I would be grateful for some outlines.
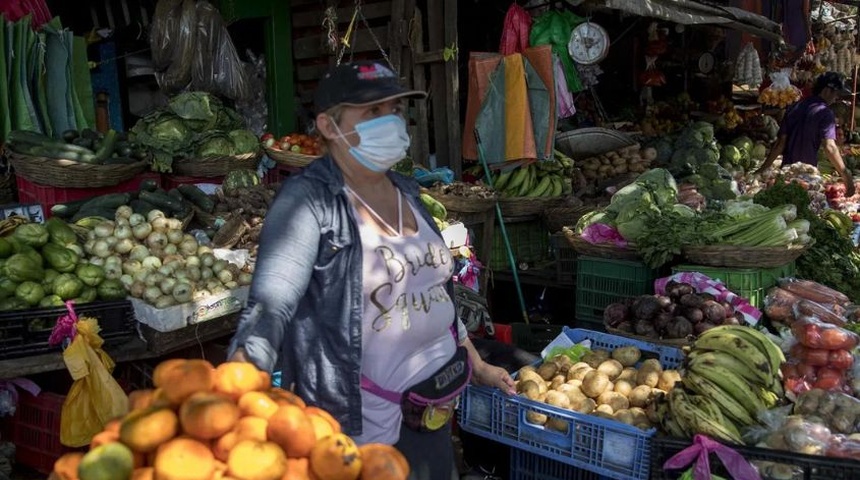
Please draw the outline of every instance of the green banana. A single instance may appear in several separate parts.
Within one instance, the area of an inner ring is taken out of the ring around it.
[[[707,404],[708,398],[701,399],[694,395],[681,394],[676,394],[672,409],[672,413],[680,424],[687,424],[691,434],[702,433],[722,441],[734,443],[742,443],[739,432],[735,426],[718,414],[715,419],[712,415],[713,406]]]
[[[728,331],[737,334],[746,338],[750,343],[758,345],[759,349],[769,361],[771,373],[770,378],[770,382],[765,384],[766,387],[770,388],[780,395],[782,394],[781,370],[781,366],[786,360],[785,356],[781,349],[777,345],[761,332],[753,328],[743,326],[723,325],[705,332],[705,335]]]
[[[767,409],[762,400],[755,393],[751,385],[739,376],[731,371],[721,366],[714,366],[706,367],[700,363],[691,368],[687,373],[691,372],[711,382],[719,387],[747,409],[751,415],[755,416],[761,411]]]
[[[530,164],[526,170],[526,178],[515,196],[518,197],[524,197],[532,190],[535,185],[536,179],[536,168],[534,164]]]
[[[528,176],[528,170],[522,167],[518,167],[512,170],[512,175],[509,182],[504,187],[505,192],[509,194],[518,190],[521,184],[525,181]]]
[[[557,197],[563,195],[563,185],[564,179],[558,175],[552,176],[553,186],[551,197]]]
[[[687,357],[687,368],[693,369],[700,364],[706,368],[720,366],[739,376],[751,385],[758,385],[767,386],[770,381],[770,377],[762,372],[750,369],[736,357],[725,352],[717,351],[709,351],[693,350]]]
[[[719,441],[736,444],[742,444],[744,443],[739,433],[736,428],[732,429],[727,428],[726,425],[730,425],[730,423],[722,424],[707,417],[701,416],[696,418],[697,432],[704,434]]]
[[[533,190],[532,190],[526,195],[529,197],[539,197],[546,196],[546,192],[551,191],[552,185],[552,177],[548,176],[544,176]]]
[[[733,331],[724,329],[713,333],[709,331],[704,332],[695,342],[693,348],[715,351],[722,351],[734,355],[746,365],[757,372],[761,372],[772,377],[776,375],[772,370],[772,364],[766,355],[761,351],[758,342],[754,343],[745,336],[737,333]]]
[[[573,191],[572,182],[570,178],[563,178],[562,181],[562,195],[569,195],[573,193]]]
[[[493,188],[497,191],[503,191],[510,180],[511,180],[514,169],[504,171],[500,171],[495,179],[493,183]]]
[[[725,391],[710,381],[692,372],[689,372],[682,377],[683,386],[696,393],[713,399],[720,407],[725,417],[741,427],[755,424],[756,420],[750,414],[748,409]]]
[[[767,389],[763,387],[754,388],[754,392],[760,399],[767,409],[774,408],[779,402],[782,395]]]

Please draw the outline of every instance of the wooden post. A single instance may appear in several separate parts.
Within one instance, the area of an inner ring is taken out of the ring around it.
[[[413,10],[407,8],[406,12],[413,11],[414,15],[409,28],[409,43],[413,49],[405,50],[403,63],[412,69],[413,89],[427,91],[426,77],[426,70],[424,66],[418,64],[416,60],[423,52],[423,20],[421,11],[415,5],[415,0],[407,0],[407,5],[412,4]],[[429,155],[429,136],[428,103],[430,99],[416,101],[415,116],[415,134],[413,135],[412,156],[414,162],[427,166]]]
[[[445,46],[454,49],[453,58],[444,62],[446,83],[445,100],[448,106],[442,112],[434,111],[434,116],[445,114],[448,141],[446,145],[449,168],[453,169],[456,179],[462,178],[461,136],[458,61],[459,63],[457,18],[458,14],[457,0],[444,0],[444,30]]]

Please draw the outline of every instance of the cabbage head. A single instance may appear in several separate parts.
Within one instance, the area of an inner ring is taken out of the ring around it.
[[[753,148],[752,152],[750,154],[750,158],[758,161],[762,161],[766,159],[767,153],[767,147],[762,143],[757,143]]]
[[[219,134],[217,135],[213,135],[200,142],[197,149],[197,157],[201,158],[217,156],[232,155],[236,153],[233,143],[229,136]]]
[[[645,172],[636,179],[635,183],[646,186],[651,191],[653,199],[658,207],[662,207],[674,204],[677,200],[678,190],[677,184],[673,176],[668,170],[660,168],[656,168]]]
[[[634,208],[630,207],[620,212],[615,222],[615,226],[624,239],[630,242],[636,243],[647,231],[649,226],[652,221],[652,217],[660,215],[660,211],[653,205],[646,205],[639,208]]]
[[[229,131],[229,136],[234,146],[235,154],[253,153],[257,152],[259,148],[259,142],[255,135],[248,130],[242,129]]]
[[[702,136],[705,143],[711,143],[714,139],[714,129],[713,125],[707,122],[701,121],[696,121],[692,126],[692,128],[699,132]]]
[[[170,154],[180,154],[187,150],[193,139],[193,134],[181,118],[169,112],[153,112],[137,122],[131,130],[134,141],[148,147],[166,152]]]
[[[744,154],[748,155],[751,153],[754,144],[750,138],[746,136],[742,136],[735,139],[732,143],[735,146]]]
[[[603,210],[596,210],[583,215],[578,221],[574,228],[575,233],[581,234],[584,229],[590,225],[598,223],[601,223],[609,225],[614,225],[615,215],[614,213],[607,212]]]
[[[688,218],[692,218],[696,216],[696,212],[690,207],[686,205],[682,204],[676,204],[672,206],[672,211],[680,216]]]
[[[610,199],[610,205],[606,207],[606,211],[618,214],[623,210],[631,208],[637,208],[643,205],[652,205],[654,201],[648,187],[637,182],[634,182],[617,191]]]
[[[706,143],[704,135],[699,131],[687,128],[689,129],[684,130],[675,143],[675,149],[701,148],[704,147]]]
[[[732,145],[724,145],[721,150],[720,155],[720,162],[726,162],[732,165],[739,165],[742,158],[742,155],[740,151],[736,146]]]

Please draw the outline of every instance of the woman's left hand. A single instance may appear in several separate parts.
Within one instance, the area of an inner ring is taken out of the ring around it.
[[[473,382],[478,385],[498,388],[507,394],[512,395],[516,393],[514,381],[506,370],[500,367],[482,361],[474,367],[473,376]]]

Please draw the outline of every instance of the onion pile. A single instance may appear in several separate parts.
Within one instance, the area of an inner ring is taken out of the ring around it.
[[[161,210],[152,210],[145,216],[135,213],[127,205],[117,208],[114,222],[107,220],[95,226],[88,234],[88,239],[83,249],[89,257],[87,262],[104,267],[106,278],[118,279],[132,296],[143,300],[157,308],[164,308],[197,300],[251,283],[252,273],[224,260],[216,258],[212,249],[204,245],[200,245],[194,236],[183,232],[181,220],[166,217]]]

